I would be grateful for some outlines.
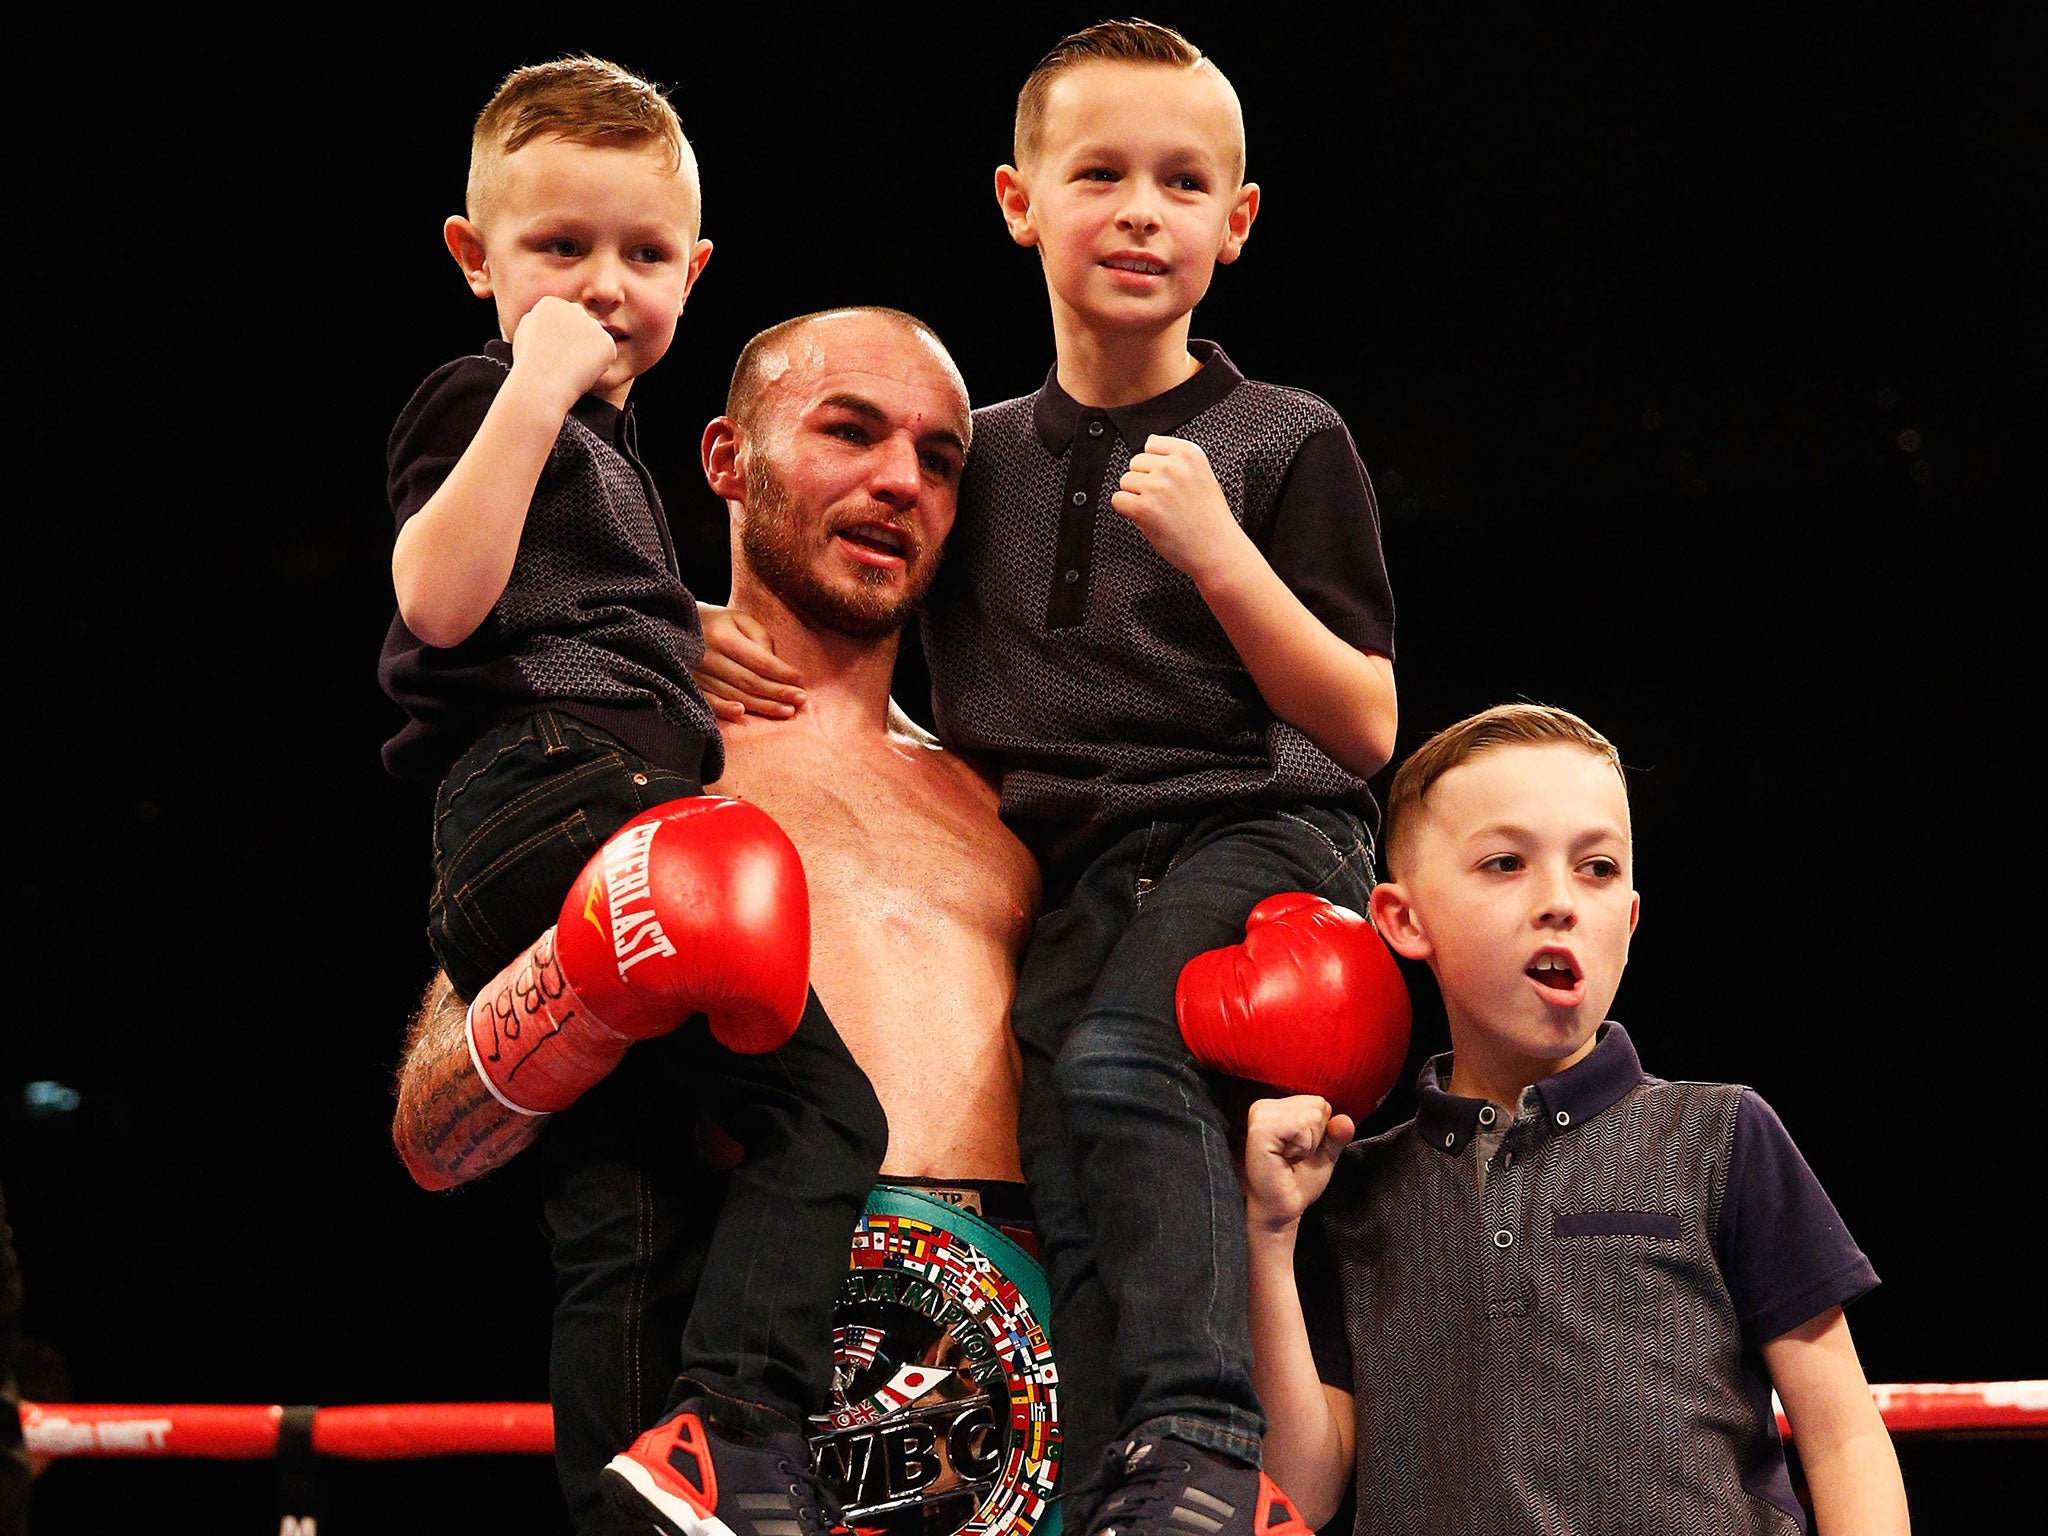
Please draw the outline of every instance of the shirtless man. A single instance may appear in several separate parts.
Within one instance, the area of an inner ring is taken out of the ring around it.
[[[947,352],[922,324],[890,310],[853,309],[800,318],[763,333],[742,352],[726,411],[703,434],[702,465],[732,520],[733,604],[751,636],[799,665],[809,685],[801,708],[782,718],[725,719],[726,775],[706,791],[749,799],[772,814],[801,852],[812,900],[811,982],[889,1116],[885,1179],[941,1182],[996,1223],[1027,1219],[1015,1135],[1020,1067],[1007,1021],[1017,963],[1039,895],[1034,861],[997,819],[995,791],[900,712],[888,697],[901,627],[928,586],[954,516],[959,473],[971,428],[966,390]],[[716,1162],[737,1152],[690,1111],[697,1099],[660,1038],[635,1044],[613,1075],[555,1117],[517,1116],[494,1100],[469,1059],[466,1003],[436,976],[415,1019],[400,1072],[393,1141],[417,1182],[441,1190],[480,1176],[533,1144],[559,1287],[550,1373],[561,1481],[581,1529],[604,1529],[596,1476],[606,1459],[659,1414],[691,1288],[692,1234],[717,1198]]]

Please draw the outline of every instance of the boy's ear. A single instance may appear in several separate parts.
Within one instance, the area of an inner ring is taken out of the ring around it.
[[[720,415],[707,425],[700,446],[700,457],[707,482],[714,493],[734,508],[743,503],[746,495],[746,481],[739,427],[730,418]]]
[[[1385,882],[1373,887],[1368,904],[1372,923],[1382,939],[1396,954],[1410,960],[1425,961],[1433,951],[1409,894],[1399,882]]]
[[[1014,165],[1000,165],[995,174],[995,188],[999,206],[1013,242],[1028,247],[1038,245],[1038,237],[1032,217],[1029,187],[1020,171]]]
[[[679,307],[687,302],[688,297],[709,261],[713,248],[711,241],[699,239],[692,250],[686,271],[683,291]]]
[[[462,270],[473,293],[479,297],[491,297],[492,287],[481,231],[465,216],[457,215],[446,219],[443,229],[445,245]]]
[[[1260,200],[1260,189],[1256,183],[1244,183],[1239,190],[1237,198],[1228,217],[1223,245],[1217,256],[1218,263],[1229,264],[1237,259],[1247,238],[1258,211]]]

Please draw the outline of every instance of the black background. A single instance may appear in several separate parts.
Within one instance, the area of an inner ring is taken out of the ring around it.
[[[1399,614],[1402,750],[1467,711],[1513,696],[1564,704],[1608,731],[1631,764],[1644,921],[1617,1008],[1656,1073],[1751,1082],[1776,1106],[1887,1282],[1850,1315],[1870,1378],[1881,1381],[2048,1377],[2036,1265],[2038,815],[2032,793],[2036,478],[2023,456],[2040,416],[2039,80],[2002,9],[1936,6],[1827,28],[1700,8],[1428,21],[1382,14],[1333,30],[1318,8],[1164,6],[1240,87],[1264,206],[1252,241],[1195,318],[1249,374],[1317,390],[1344,413],[1379,489]],[[242,32],[49,26],[21,43],[11,367],[26,415],[13,454],[14,855],[6,882],[13,998],[0,1032],[0,1174],[28,1287],[27,1330],[62,1353],[77,1400],[335,1402],[542,1397],[548,1274],[516,1172],[439,1198],[415,1191],[387,1148],[391,1070],[428,961],[422,934],[430,792],[384,779],[375,750],[397,721],[373,677],[391,601],[381,453],[392,418],[427,371],[492,334],[438,240],[461,195],[469,120],[511,66],[589,48],[667,82],[701,159],[714,257],[669,357],[636,388],[644,442],[699,592],[724,594],[723,522],[694,458],[743,339],[784,316],[844,301],[901,305],[935,325],[984,403],[1035,388],[1052,347],[1035,259],[1005,240],[990,193],[1017,84],[1051,40],[1101,14],[1055,4],[1021,15],[933,9],[527,22],[503,9],[400,23],[310,11]],[[275,1529],[268,1472],[247,1467],[63,1464],[38,1486],[39,1532],[164,1523],[227,1532]],[[554,1490],[544,1462],[506,1458],[347,1470],[326,1529],[437,1529],[452,1515],[551,1529]],[[1902,1447],[1919,1528],[1941,1531],[2013,1509],[2033,1447],[2009,1442]],[[81,1094],[70,1113],[32,1115],[23,1086],[49,1079]],[[1421,981],[1416,1057],[1446,1043]],[[914,656],[898,694],[926,713]]]

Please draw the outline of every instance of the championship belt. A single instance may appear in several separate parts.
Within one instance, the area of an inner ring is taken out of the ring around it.
[[[853,1234],[850,1267],[835,1305],[832,1408],[812,1418],[810,1442],[820,1478],[844,1506],[845,1525],[860,1536],[1058,1536],[1061,1520],[1053,1498],[1061,1448],[1058,1376],[1048,1335],[1049,1294],[1038,1262],[1009,1237],[971,1211],[920,1190],[882,1183],[873,1190]]]

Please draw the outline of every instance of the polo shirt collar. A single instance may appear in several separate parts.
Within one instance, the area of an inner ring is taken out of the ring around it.
[[[1112,408],[1083,406],[1060,387],[1055,364],[1034,403],[1034,427],[1045,448],[1055,456],[1064,455],[1085,419],[1108,418],[1124,442],[1138,452],[1151,435],[1172,435],[1189,421],[1226,397],[1244,378],[1216,343],[1190,338],[1187,351],[1202,365],[1193,376],[1162,394],[1134,404]]]
[[[1610,1020],[1599,1027],[1593,1051],[1571,1067],[1531,1085],[1542,1110],[1540,1124],[1550,1132],[1565,1134],[1591,1120],[1622,1098],[1644,1078],[1639,1059],[1623,1026]],[[1462,1152],[1479,1130],[1479,1117],[1486,1099],[1454,1096],[1444,1087],[1451,1079],[1453,1053],[1445,1052],[1426,1061],[1418,1077],[1417,1131],[1428,1145],[1453,1156]]]
[[[604,441],[632,454],[637,452],[635,425],[630,398],[622,408],[592,394],[585,394],[571,409],[570,414]],[[485,343],[484,353],[510,370],[513,360],[513,350],[510,344],[500,339],[493,339]]]

